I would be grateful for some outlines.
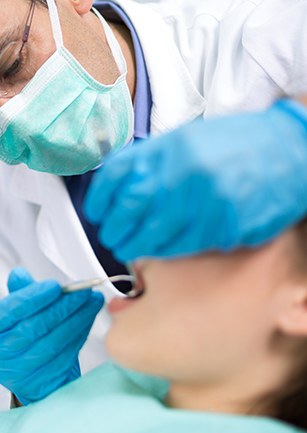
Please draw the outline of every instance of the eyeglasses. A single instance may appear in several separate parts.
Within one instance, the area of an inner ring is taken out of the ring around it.
[[[30,9],[27,16],[25,27],[23,33],[22,41],[22,45],[20,49],[20,54],[23,49],[26,43],[28,42],[30,31],[32,24],[34,13],[36,2],[36,0],[32,0],[31,3]]]
[[[31,5],[26,18],[26,22],[24,28],[21,42],[21,46],[16,50],[10,51],[8,55],[7,52],[13,45],[13,47],[17,45],[17,42],[11,42],[5,50],[1,57],[7,58],[5,57],[6,53],[8,62],[13,55],[15,60],[2,74],[2,81],[8,78],[11,74],[11,72],[15,71],[18,67],[21,61],[22,54],[23,50],[29,39],[30,32],[33,20],[36,2],[38,0],[32,0]],[[14,96],[21,91],[24,86],[20,87],[13,91],[4,83],[0,83],[0,98],[10,98]]]

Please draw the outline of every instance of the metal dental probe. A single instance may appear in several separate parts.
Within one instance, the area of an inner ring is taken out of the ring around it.
[[[115,275],[117,276],[113,276],[105,278],[96,278],[85,280],[75,282],[62,286],[62,292],[65,293],[71,293],[77,291],[88,289],[89,289],[96,286],[102,285],[109,281],[110,282],[112,283],[122,281],[128,281],[132,283],[134,283],[136,280],[135,276],[129,275]]]

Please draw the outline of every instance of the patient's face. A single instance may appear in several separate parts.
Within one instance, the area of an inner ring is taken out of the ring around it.
[[[177,260],[165,261],[148,260],[136,264],[143,278],[145,291],[142,296],[134,300],[114,314],[112,327],[107,337],[107,348],[114,359],[124,366],[171,379],[198,383],[200,376],[209,381],[220,380],[223,375],[234,374],[246,365],[265,348],[276,325],[277,312],[282,308],[283,285],[288,273],[289,262],[288,258],[294,245],[294,232],[288,232],[273,243],[261,249],[252,251],[242,250],[228,255],[212,254]]]

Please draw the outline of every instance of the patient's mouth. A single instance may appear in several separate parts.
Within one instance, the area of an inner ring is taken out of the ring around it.
[[[107,307],[109,313],[114,314],[118,313],[132,305],[136,302],[137,302],[137,299],[141,297],[144,292],[144,290],[138,289],[133,289],[124,297],[114,297],[109,303]]]
[[[139,297],[143,295],[144,291],[144,289],[143,288],[139,288],[133,287],[131,291],[127,293],[127,297],[130,299],[134,299]]]
[[[143,295],[145,290],[145,284],[141,270],[141,269],[134,265],[133,269],[133,273],[135,278],[135,282],[134,283],[131,291],[127,293],[127,296],[132,299],[138,298],[139,297]]]
[[[139,298],[144,294],[145,290],[145,285],[140,271],[135,270],[134,275],[136,279],[134,284],[132,290],[126,293],[126,297],[116,297],[112,299],[108,305],[108,311],[112,314],[116,314],[130,306]]]

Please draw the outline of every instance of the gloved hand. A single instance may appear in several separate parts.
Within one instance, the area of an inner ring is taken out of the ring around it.
[[[89,220],[100,227],[99,235],[102,243],[113,250],[118,259],[125,262],[144,256],[171,257],[193,254],[209,250],[229,250],[242,246],[257,246],[272,239],[282,231],[302,218],[307,213],[307,109],[294,101],[281,100],[266,111],[219,118],[205,121],[199,120],[168,134],[121,152],[109,159],[96,175],[85,202],[85,211]]]
[[[101,308],[104,302],[102,294],[88,290],[67,295],[62,294],[60,285],[56,281],[48,280],[41,282],[36,282],[24,268],[17,268],[9,275],[8,286],[10,295],[0,301],[0,383],[13,392],[23,405],[42,399],[58,388],[80,376],[78,353],[86,339],[96,315]]]

